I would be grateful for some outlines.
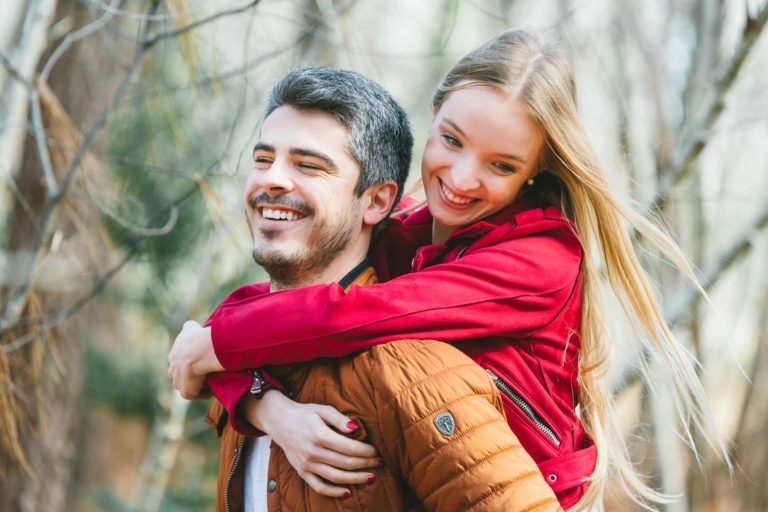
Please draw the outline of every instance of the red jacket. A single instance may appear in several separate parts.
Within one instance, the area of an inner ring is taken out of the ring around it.
[[[270,293],[258,285],[241,288],[215,311],[210,320],[216,356],[227,370],[236,370],[311,360],[320,357],[338,357],[366,349],[377,344],[404,338],[441,339],[453,343],[491,373],[502,395],[509,424],[553,488],[565,509],[576,503],[586,490],[585,480],[594,469],[596,451],[574,411],[579,395],[578,372],[582,248],[570,222],[554,207],[539,208],[517,201],[514,205],[486,219],[453,233],[445,245],[429,245],[432,220],[425,208],[402,220],[393,218],[371,257],[383,283],[350,289],[346,294],[338,283]],[[211,384],[213,392],[230,412],[251,384],[247,372]]]

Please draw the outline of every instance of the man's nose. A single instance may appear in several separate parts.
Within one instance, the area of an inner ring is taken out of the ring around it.
[[[479,180],[477,168],[477,164],[471,157],[463,157],[456,160],[451,167],[451,185],[458,191],[470,191],[479,188]]]
[[[290,192],[294,189],[294,184],[291,178],[290,171],[287,164],[279,160],[275,160],[267,169],[255,172],[260,173],[259,180],[260,187],[270,196],[276,196]]]

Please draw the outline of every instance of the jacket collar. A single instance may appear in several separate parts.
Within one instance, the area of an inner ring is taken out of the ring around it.
[[[533,199],[524,196],[517,199],[510,205],[492,215],[453,232],[444,245],[451,246],[457,241],[481,236],[502,225],[514,225],[516,217],[519,213],[539,206]],[[431,239],[431,229],[433,218],[425,204],[420,208],[401,221],[411,229],[427,229],[428,237],[426,243]]]

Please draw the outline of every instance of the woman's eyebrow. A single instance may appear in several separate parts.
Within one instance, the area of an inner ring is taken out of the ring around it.
[[[509,159],[514,160],[522,164],[527,164],[527,160],[523,157],[518,155],[507,153],[496,153],[496,156]],[[443,122],[448,125],[462,136],[466,138],[466,134],[464,132],[455,122],[448,118],[444,118]]]
[[[514,160],[522,164],[527,164],[527,160],[524,158],[520,156],[514,154],[504,153],[498,153],[495,155],[505,158],[509,159]]]

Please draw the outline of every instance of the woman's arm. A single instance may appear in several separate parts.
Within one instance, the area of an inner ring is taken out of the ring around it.
[[[228,370],[305,361],[321,357],[338,357],[366,349],[374,345],[396,339],[413,338],[452,341],[493,336],[522,337],[544,326],[553,319],[570,294],[578,277],[581,260],[581,250],[578,240],[568,231],[562,229],[554,233],[541,234],[512,240],[468,254],[457,261],[435,265],[420,272],[403,275],[386,283],[352,288],[347,292],[335,284],[316,286],[277,292],[232,302],[219,308],[210,320],[212,343],[217,361]]]
[[[241,416],[249,421],[253,426],[270,435],[273,441],[284,451],[289,462],[303,480],[318,493],[333,497],[344,497],[351,491],[342,485],[356,485],[372,483],[375,478],[374,473],[359,470],[377,467],[381,462],[373,446],[342,435],[354,432],[359,426],[333,407],[326,405],[297,403],[276,390],[268,390],[261,399],[251,396],[240,401]]]
[[[566,302],[578,279],[582,254],[580,243],[565,222],[548,221],[553,225],[549,231],[510,240],[475,251],[469,250],[465,256],[453,262],[438,264],[419,272],[403,275],[384,283],[361,287],[353,286],[347,293],[336,283],[268,293],[246,288],[217,309],[207,323],[212,329],[182,330],[169,355],[169,377],[175,382],[191,383],[189,388],[176,386],[186,396],[194,397],[200,392],[201,376],[224,369],[234,370],[305,361],[321,357],[340,357],[395,339],[440,339],[448,342],[496,336],[524,337],[548,324]]]

